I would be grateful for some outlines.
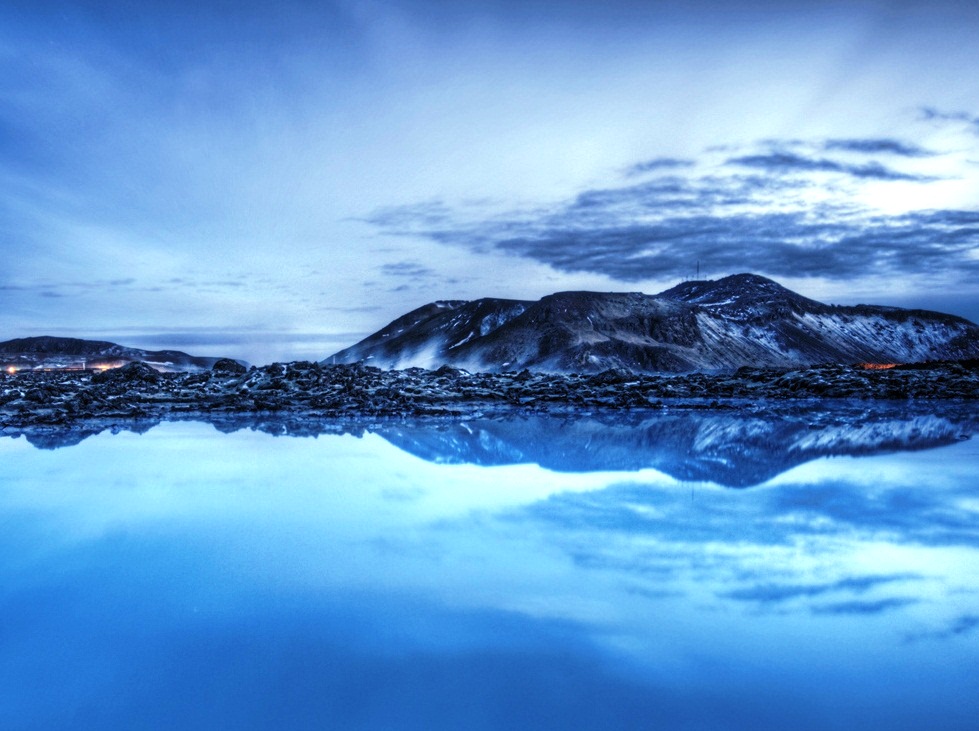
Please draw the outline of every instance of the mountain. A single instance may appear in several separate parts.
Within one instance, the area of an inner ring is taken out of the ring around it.
[[[0,343],[0,366],[3,370],[50,369],[100,369],[118,367],[137,361],[145,362],[158,370],[183,372],[209,369],[221,358],[192,356],[182,352],[169,350],[150,351],[128,347],[109,342],[46,336],[14,339]]]
[[[532,370],[554,372],[598,372],[613,368],[637,372],[676,372],[735,369],[744,366],[791,368],[827,363],[902,363],[979,357],[979,326],[965,319],[929,311],[867,305],[847,306],[828,305],[802,296],[769,279],[753,274],[737,274],[717,280],[685,282],[654,296],[638,293],[563,292],[550,295],[535,302],[486,298],[473,301],[439,301],[414,310],[364,340],[326,359],[324,363],[364,362],[387,369],[449,365],[475,371]]]

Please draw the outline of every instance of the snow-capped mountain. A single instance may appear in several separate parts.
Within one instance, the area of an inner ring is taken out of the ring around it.
[[[979,357],[979,326],[965,319],[935,312],[868,305],[846,306],[828,305],[803,297],[766,278],[751,274],[737,274],[719,280],[686,282],[656,295],[635,293],[561,292],[535,302],[485,298],[473,301],[438,301],[408,313],[368,338],[326,359],[324,363],[364,362],[384,368],[455,366],[475,371],[534,370],[556,372],[594,372],[614,368],[645,372],[674,372],[735,369],[742,366],[795,367],[834,362],[902,363]]]
[[[14,339],[0,343],[0,366],[5,370],[54,369],[89,370],[119,367],[135,361],[142,361],[161,371],[193,371],[211,368],[220,358],[192,356],[182,352],[169,350],[151,351],[123,346],[111,342],[47,336]]]

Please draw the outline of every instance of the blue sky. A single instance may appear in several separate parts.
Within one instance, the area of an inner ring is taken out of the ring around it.
[[[323,357],[434,298],[533,297],[568,289],[661,291],[700,270],[709,277],[754,270],[822,301],[928,306],[979,320],[979,8],[974,2],[492,2],[12,2],[0,9],[0,338],[61,334],[267,360]]]

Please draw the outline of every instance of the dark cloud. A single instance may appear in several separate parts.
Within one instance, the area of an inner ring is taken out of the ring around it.
[[[979,244],[979,227],[967,222],[972,214],[966,211],[947,211],[908,215],[889,220],[875,219],[835,223],[824,219],[806,212],[671,216],[652,223],[597,227],[555,226],[495,240],[495,248],[546,263],[564,272],[590,271],[628,282],[689,272],[693,261],[703,261],[711,270],[722,272],[749,270],[780,276],[819,276],[836,279],[851,279],[872,270],[878,273],[942,273],[954,267],[969,277],[979,276],[979,262],[970,254]],[[465,234],[451,236],[455,243],[464,243]]]
[[[674,168],[672,174],[621,186],[585,190],[565,202],[545,208],[477,218],[450,212],[442,202],[380,210],[367,219],[389,234],[421,236],[479,253],[499,251],[547,264],[560,272],[590,272],[627,282],[686,276],[699,260],[707,272],[720,274],[748,270],[772,276],[807,276],[846,280],[868,275],[950,275],[965,281],[979,280],[979,260],[973,255],[979,244],[979,211],[949,209],[924,211],[888,216],[877,214],[857,203],[856,191],[863,182],[907,181],[924,184],[934,178],[900,172],[874,162],[855,164],[783,151],[788,142],[767,141],[761,153],[729,156],[720,173],[698,174],[698,170]],[[824,144],[869,154],[875,151],[906,157],[917,156],[919,148],[892,139],[834,139]],[[738,167],[765,171],[747,174],[734,172]],[[830,179],[813,177],[817,173],[834,173]],[[812,204],[814,190],[824,202]]]
[[[637,163],[629,167],[624,173],[628,176],[633,176],[663,170],[693,167],[695,163],[691,160],[665,157],[661,157]]]
[[[968,112],[962,111],[951,111],[939,110],[933,107],[920,107],[921,118],[926,121],[953,122],[964,123],[972,128],[973,132],[979,135],[979,117]]]
[[[387,206],[377,209],[363,219],[357,219],[385,229],[397,229],[408,226],[439,226],[451,221],[453,217],[453,212],[443,201],[428,201],[419,203],[394,206]]]
[[[867,154],[890,154],[899,156],[916,158],[933,156],[935,153],[916,145],[888,138],[881,139],[832,139],[824,142],[823,149],[827,151],[840,151]]]
[[[362,313],[377,312],[382,310],[381,306],[373,305],[368,306],[326,306],[318,308],[322,311],[346,313]]]
[[[881,585],[896,582],[901,582],[921,578],[914,574],[894,574],[853,577],[842,579],[834,582],[814,584],[765,584],[736,590],[722,594],[724,598],[768,604],[779,603],[798,598],[806,598],[835,593],[864,593]]]
[[[379,269],[384,275],[401,278],[407,278],[413,280],[418,280],[432,276],[436,273],[431,269],[415,262],[404,261],[402,262],[390,263],[382,265]]]
[[[728,159],[727,164],[761,169],[776,173],[807,172],[825,172],[846,174],[858,178],[892,181],[899,180],[926,182],[936,180],[933,177],[903,173],[884,166],[876,162],[861,164],[849,164],[825,158],[812,158],[783,151],[757,155],[749,155]]]
[[[813,614],[844,615],[876,615],[892,609],[895,609],[918,603],[920,600],[908,598],[889,598],[873,601],[853,601],[831,604],[812,608]]]
[[[0,291],[32,292],[39,296],[49,298],[58,298],[87,292],[114,289],[133,290],[137,280],[133,278],[85,281],[84,280],[35,282],[28,284],[6,284],[0,285]]]

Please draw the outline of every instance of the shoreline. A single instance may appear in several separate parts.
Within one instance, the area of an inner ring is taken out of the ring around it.
[[[742,408],[755,402],[822,401],[971,401],[979,399],[979,370],[974,362],[921,364],[881,369],[841,365],[817,366],[795,370],[743,369],[727,374],[698,373],[659,375],[612,371],[595,374],[497,373],[470,373],[456,369],[387,371],[364,365],[322,365],[308,361],[249,368],[227,366],[194,373],[159,373],[142,362],[103,372],[24,372],[0,375],[0,428],[63,426],[103,419],[159,419],[204,416],[291,415],[297,418],[328,419],[387,417],[458,417],[499,412],[574,413],[587,409],[618,411],[676,408]]]

